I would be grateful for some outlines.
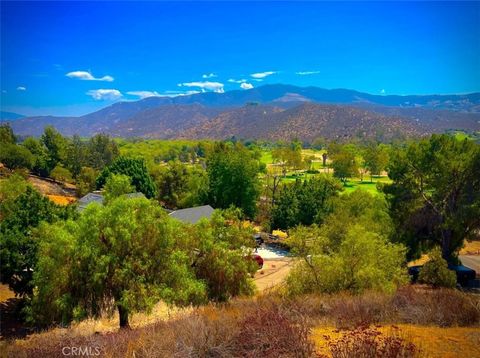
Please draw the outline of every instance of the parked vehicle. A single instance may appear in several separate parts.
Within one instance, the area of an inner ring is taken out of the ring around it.
[[[448,268],[456,273],[457,283],[462,286],[468,286],[470,281],[475,280],[476,276],[475,270],[474,270],[462,265],[458,265],[448,264]],[[423,266],[419,265],[420,266],[412,266],[408,268],[408,273],[410,276],[412,282],[417,282],[420,271]]]
[[[259,269],[263,268],[264,260],[261,256],[257,254],[253,254],[252,257],[257,263],[259,267]]]

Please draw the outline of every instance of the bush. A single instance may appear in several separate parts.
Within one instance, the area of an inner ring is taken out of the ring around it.
[[[50,177],[55,180],[61,182],[69,182],[69,183],[73,182],[72,175],[69,170],[60,165],[57,165],[50,173]]]
[[[26,148],[22,146],[14,144],[6,143],[0,143],[0,162],[4,164],[7,168],[12,169],[18,169],[22,168],[31,169],[34,161],[34,157],[30,151]]]
[[[431,285],[435,287],[441,287],[454,288],[456,285],[456,275],[454,271],[448,269],[448,264],[446,260],[442,258],[441,252],[439,248],[435,248],[435,249],[431,251],[429,255],[430,259],[421,269],[419,275],[419,282]]]

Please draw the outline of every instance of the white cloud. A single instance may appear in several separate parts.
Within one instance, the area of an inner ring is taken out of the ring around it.
[[[208,73],[210,74],[203,74],[202,77],[203,78],[205,79],[217,77],[217,75],[213,73]]]
[[[17,89],[19,91],[25,91],[28,89],[26,87],[22,86],[18,86]]]
[[[272,75],[276,73],[275,71],[265,71],[267,72],[254,73],[250,75],[252,77],[258,79],[262,79],[268,76]]]
[[[178,86],[193,87],[199,87],[203,91],[207,90],[219,93],[223,93],[224,91],[224,85],[223,83],[215,82],[206,81],[202,82],[195,82],[179,83]]]
[[[248,81],[245,79],[236,80],[234,79],[228,79],[228,82],[233,83],[244,83]]]
[[[95,90],[89,90],[89,91],[85,93],[90,96],[96,100],[114,100],[118,99],[123,96],[122,95],[120,91],[116,89],[99,89]]]
[[[240,87],[243,89],[252,89],[253,87],[253,85],[249,83],[244,82],[246,83],[241,83]]]
[[[66,74],[67,77],[81,80],[92,81],[102,81],[113,82],[114,78],[113,77],[108,75],[101,77],[97,78],[93,76],[90,72],[84,71],[73,71]]]
[[[162,96],[161,94],[155,91],[130,91],[126,94],[136,96],[142,99],[150,97],[158,97]]]
[[[382,89],[380,92],[382,95],[386,93],[385,89]]]
[[[320,73],[320,71],[300,71],[295,73],[298,75],[311,75]]]

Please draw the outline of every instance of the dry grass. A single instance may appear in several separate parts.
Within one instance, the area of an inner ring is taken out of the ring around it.
[[[423,357],[443,357],[447,358],[460,357],[480,357],[480,329],[471,327],[467,328],[463,327],[443,328],[431,326],[424,326],[404,324],[380,326],[378,330],[384,334],[391,335],[394,331],[406,341],[414,344],[420,351],[419,355]],[[312,338],[316,345],[318,352],[327,356],[331,356],[328,342],[330,341],[325,338],[330,336],[330,340],[336,340],[342,337],[345,332],[339,330],[334,327],[324,327],[315,327],[312,332]]]
[[[0,302],[2,302],[6,301],[11,298],[14,298],[15,296],[14,292],[9,289],[8,285],[0,284]]]
[[[475,240],[477,241],[466,241],[464,246],[460,251],[460,255],[480,255],[480,240]]]
[[[478,352],[480,316],[480,303],[477,296],[465,294],[455,290],[433,290],[422,287],[408,286],[391,295],[372,292],[357,296],[347,294],[306,296],[287,299],[277,294],[264,294],[252,299],[236,299],[227,304],[205,306],[177,312],[166,311],[160,305],[152,316],[144,315],[133,315],[131,324],[135,329],[118,332],[116,318],[83,322],[68,329],[57,328],[1,347],[11,357],[50,356],[62,356],[60,349],[66,345],[101,347],[104,356],[111,357],[274,357],[306,357],[315,356],[313,340],[320,353],[325,353],[325,334],[336,340],[343,334],[342,328],[356,329],[366,344],[354,349],[386,351],[393,357],[412,356],[408,344],[412,342],[433,357],[435,352],[444,352],[447,357],[450,352],[460,351],[466,357],[475,356]],[[376,332],[358,331],[358,327],[377,325],[384,336],[379,341],[372,342]],[[336,347],[337,356],[348,354],[352,341],[345,346]],[[392,331],[392,324],[399,325],[400,330]],[[452,326],[451,330],[437,327]],[[438,346],[438,342],[443,339],[442,346]],[[469,326],[462,329],[457,326]]]
[[[65,206],[76,201],[76,198],[70,196],[54,195],[46,195],[49,199],[55,203],[55,204]]]

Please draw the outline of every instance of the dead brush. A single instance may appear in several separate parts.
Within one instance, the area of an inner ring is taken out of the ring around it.
[[[374,327],[364,326],[360,326],[352,330],[348,331],[339,339],[331,341],[327,335],[325,339],[329,340],[328,347],[333,358],[369,358],[373,357],[392,358],[411,358],[419,356],[420,352],[414,344],[406,341],[397,334],[393,333],[389,335],[384,335]]]
[[[428,325],[436,325],[441,327],[478,325],[480,322],[480,301],[476,295],[470,295],[457,290],[438,288],[440,289],[432,289],[428,287],[424,287],[407,286],[398,290],[394,296],[391,303],[391,311],[397,312],[399,322]]]
[[[326,314],[330,319],[334,320],[336,326],[342,329],[346,329],[378,323],[386,320],[388,308],[390,300],[390,296],[382,293],[368,292],[362,295],[354,295],[344,294],[331,296],[326,299]]]
[[[310,339],[310,329],[305,322],[293,322],[277,308],[273,307],[269,308],[260,308],[246,317],[240,324],[240,328],[236,336],[233,341],[233,354],[236,357],[311,357],[315,355],[315,349],[314,344]]]

